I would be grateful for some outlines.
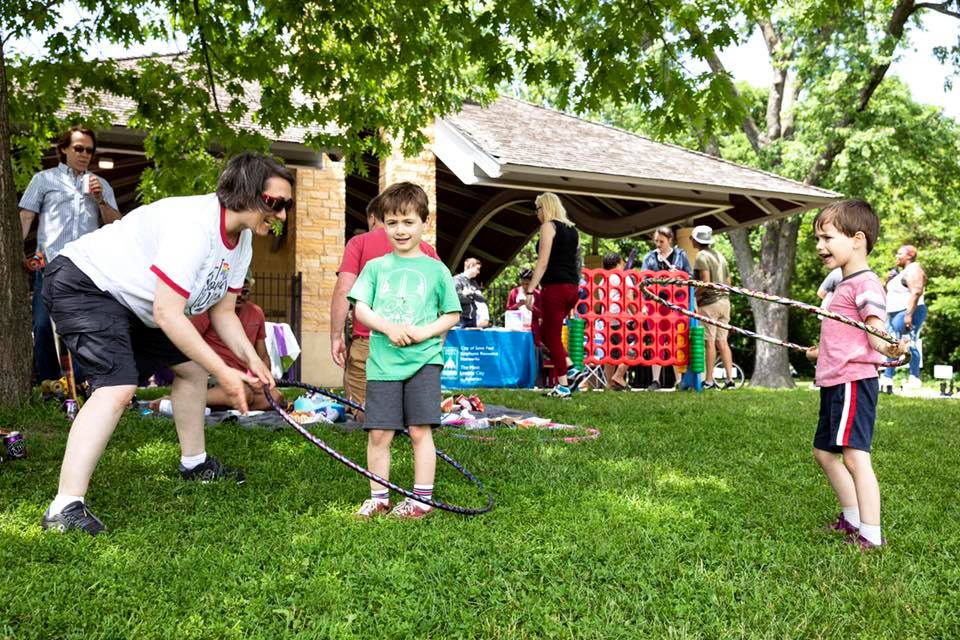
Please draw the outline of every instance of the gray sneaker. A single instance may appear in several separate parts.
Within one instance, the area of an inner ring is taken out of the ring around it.
[[[184,480],[195,480],[205,483],[216,480],[233,479],[240,485],[245,484],[245,475],[243,471],[238,469],[225,466],[217,459],[211,456],[207,455],[206,460],[198,466],[188,470],[182,465],[178,466],[181,476]]]
[[[86,506],[83,502],[78,500],[71,503],[64,508],[62,512],[56,515],[50,516],[49,509],[45,512],[41,522],[42,530],[55,530],[62,533],[72,529],[80,529],[94,537],[105,530],[105,526]]]

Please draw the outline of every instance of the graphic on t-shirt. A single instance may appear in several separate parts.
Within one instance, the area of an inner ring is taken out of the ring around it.
[[[220,263],[212,268],[208,273],[202,289],[192,304],[190,304],[187,310],[187,315],[195,315],[201,313],[224,297],[227,287],[228,279],[231,267],[229,263],[222,259]]]
[[[417,324],[420,313],[425,304],[427,290],[426,281],[423,275],[417,271],[409,269],[398,269],[392,271],[382,280],[377,293],[377,311],[388,321],[398,324]]]

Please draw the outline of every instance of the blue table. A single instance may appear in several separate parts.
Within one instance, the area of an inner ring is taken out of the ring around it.
[[[444,367],[441,379],[442,388],[455,389],[480,387],[489,388],[529,388],[534,386],[537,372],[537,361],[532,332],[526,331],[510,331],[494,329],[453,329],[448,333],[444,347]]]

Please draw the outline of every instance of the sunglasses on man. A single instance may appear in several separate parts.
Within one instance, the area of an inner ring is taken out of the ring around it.
[[[285,199],[281,197],[270,196],[264,192],[261,196],[263,202],[273,211],[278,213],[282,211],[289,211],[293,209],[295,203],[294,199]]]
[[[73,152],[80,154],[85,153],[91,155],[95,154],[95,147],[77,144],[72,146]]]

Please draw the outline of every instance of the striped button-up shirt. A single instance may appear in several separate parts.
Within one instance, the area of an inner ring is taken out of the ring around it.
[[[82,179],[86,172],[78,174],[61,162],[57,167],[38,172],[31,180],[19,203],[19,208],[34,212],[39,215],[38,238],[38,248],[43,251],[47,263],[57,256],[66,244],[100,227],[100,208],[93,197],[82,194]],[[106,180],[98,176],[105,202],[114,209],[118,208],[112,188]]]

